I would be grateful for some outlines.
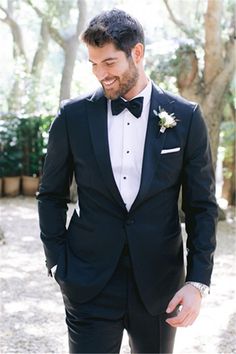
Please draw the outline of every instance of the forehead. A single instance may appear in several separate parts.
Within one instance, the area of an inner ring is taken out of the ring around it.
[[[120,50],[117,49],[113,43],[108,43],[100,47],[88,45],[87,46],[88,50],[89,60],[94,63],[98,63],[109,59],[116,59],[125,58],[126,56],[124,52]]]

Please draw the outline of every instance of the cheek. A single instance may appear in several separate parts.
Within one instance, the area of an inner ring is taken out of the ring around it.
[[[124,62],[119,62],[121,63],[118,63],[114,66],[111,68],[109,68],[109,71],[111,75],[121,77],[127,73],[128,70],[129,72],[129,67],[128,63]]]
[[[99,81],[104,79],[107,78],[111,78],[119,75],[116,70],[106,67],[99,67],[101,68],[96,67],[92,67],[92,72]]]

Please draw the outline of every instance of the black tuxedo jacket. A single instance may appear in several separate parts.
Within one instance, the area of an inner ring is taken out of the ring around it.
[[[183,248],[178,210],[178,197],[182,185],[182,201],[186,219],[187,241],[187,264],[186,279],[209,285],[212,271],[217,209],[214,194],[214,181],[209,143],[206,127],[198,106],[183,99],[166,92],[153,85],[144,152],[140,191],[128,213],[114,180],[109,153],[107,123],[107,101],[101,89],[92,95],[68,101],[62,105],[59,113],[50,128],[48,150],[38,197],[41,234],[46,256],[46,262],[48,269],[57,264],[56,278],[64,292],[75,301],[84,303],[98,294],[111,277],[116,267],[125,242],[128,243],[135,276],[139,291],[147,310],[154,315],[165,311],[167,304],[176,291],[182,286],[185,278]],[[75,211],[66,230],[66,213],[69,200],[69,188],[74,173],[78,188],[80,217]],[[178,118],[177,126],[167,129],[164,133],[160,132],[159,119],[152,110],[159,111],[159,107]]]

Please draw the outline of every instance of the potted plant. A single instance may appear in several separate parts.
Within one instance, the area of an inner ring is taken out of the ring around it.
[[[9,151],[9,149],[6,153],[5,151],[3,156],[5,160],[3,170],[4,177],[3,178],[3,195],[5,196],[14,197],[20,194],[21,168],[21,152],[17,151]]]
[[[22,162],[22,191],[23,195],[30,196],[35,196],[38,189],[40,176],[42,171],[43,159],[44,159],[47,134],[45,130],[47,130],[49,126],[49,119],[46,125],[46,118],[38,117],[31,117],[29,118],[21,118],[20,131],[20,140],[21,148],[23,153]]]
[[[7,117],[3,120],[1,120],[1,168],[3,179],[3,195],[8,196],[17,196],[20,192],[20,182],[21,170],[22,162],[21,164],[22,157],[22,153],[19,146],[18,128],[19,122],[17,118]]]

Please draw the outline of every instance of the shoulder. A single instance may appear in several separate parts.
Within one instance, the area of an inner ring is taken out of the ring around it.
[[[64,110],[64,109],[68,110],[67,109],[71,110],[76,109],[79,107],[81,108],[85,103],[86,101],[91,100],[94,94],[94,92],[89,92],[91,93],[86,93],[71,99],[66,99],[62,101],[61,101],[60,105],[60,109]]]
[[[172,105],[173,103],[176,110],[184,111],[185,113],[189,113],[195,111],[198,107],[199,106],[198,103],[189,100],[177,94],[175,94],[167,90],[165,90],[154,84],[154,88],[158,93],[158,97],[160,100],[160,101],[171,104]]]
[[[169,91],[158,88],[159,92],[159,97],[161,97],[162,102],[165,102],[165,106],[167,109],[168,113],[173,113],[178,121],[181,121],[182,124],[178,124],[179,129],[183,128],[187,131],[189,130],[190,126],[194,126],[195,128],[199,127],[203,127],[205,124],[205,120],[201,109],[198,103],[193,101],[188,100],[180,95],[169,92]]]
[[[196,102],[188,100],[181,96],[176,94],[174,94],[168,91],[165,91],[166,95],[172,100],[176,102],[174,103],[184,107],[188,107],[193,109],[194,108],[198,105]]]
[[[68,123],[66,122],[78,121],[78,117],[83,117],[86,115],[84,114],[86,107],[85,102],[93,97],[94,93],[87,93],[74,98],[62,100],[59,106],[59,108],[49,130],[50,132],[54,127],[59,126],[63,126]]]
[[[178,122],[176,131],[180,133],[182,137],[183,136],[187,136],[192,127],[195,131],[199,131],[199,129],[205,129],[205,121],[202,113],[198,103],[188,100],[181,96],[162,89],[159,87],[154,85],[154,90],[156,90],[156,94],[155,96],[159,106],[165,110],[170,114],[173,113],[175,117]]]

